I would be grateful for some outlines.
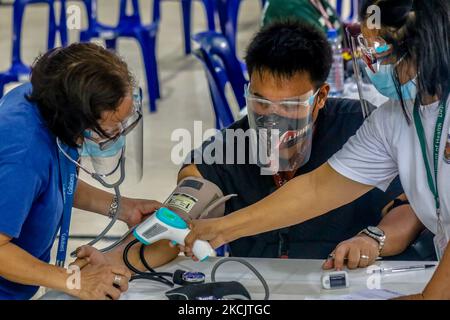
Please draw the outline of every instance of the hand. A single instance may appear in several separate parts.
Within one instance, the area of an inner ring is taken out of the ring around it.
[[[121,259],[117,259],[113,251],[106,253],[101,252],[95,248],[90,246],[85,245],[78,248],[76,252],[77,254],[77,259],[69,265],[77,265],[81,269],[90,264],[98,266],[101,265],[124,265]]]
[[[345,263],[349,269],[364,268],[374,263],[379,255],[379,246],[377,241],[365,235],[361,234],[340,243],[332,253],[335,258],[328,258],[321,267],[326,270],[334,268],[340,270],[344,267]]]
[[[134,199],[126,198],[122,198],[120,210],[119,220],[125,222],[130,228],[135,226],[139,224],[147,218],[151,214],[162,206],[162,203],[152,200]]]
[[[101,265],[97,266],[90,264],[82,269],[80,273],[81,276],[80,287],[77,289],[68,290],[67,293],[83,300],[118,300],[123,292],[128,291],[128,285],[131,275],[129,271],[125,266],[109,265]]]
[[[111,299],[116,300],[120,298],[120,294],[128,290],[128,284],[131,277],[131,273],[125,266],[116,264],[112,261],[108,255],[104,254],[92,247],[88,246],[82,246],[77,252],[78,260],[74,263],[80,266],[78,262],[82,261],[83,263],[81,274],[80,288],[69,290],[67,293],[84,300],[103,299]]]
[[[214,248],[217,248],[224,244],[228,242],[225,237],[221,227],[222,225],[222,218],[213,218],[215,219],[195,220],[191,221],[189,225],[191,231],[186,237],[184,246],[179,246],[180,250],[184,252],[186,256],[191,257],[196,261],[199,261],[194,255],[193,257],[192,249],[194,242],[199,239],[209,241],[211,246]]]

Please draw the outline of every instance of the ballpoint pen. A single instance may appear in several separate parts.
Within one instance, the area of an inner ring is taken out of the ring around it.
[[[380,268],[372,270],[372,273],[397,273],[402,272],[417,271],[424,270],[435,267],[437,265],[433,264],[425,264],[421,265],[418,265],[404,266],[388,268]]]

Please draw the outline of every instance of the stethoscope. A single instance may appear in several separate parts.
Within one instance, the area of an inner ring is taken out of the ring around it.
[[[115,194],[117,201],[117,208],[120,208],[121,200],[121,196],[120,192],[119,187],[123,182],[125,178],[125,147],[126,146],[122,147],[121,155],[117,164],[115,168],[110,172],[106,174],[100,174],[92,172],[83,166],[77,161],[74,159],[62,148],[60,139],[57,136],[56,141],[58,148],[67,159],[74,164],[79,168],[89,175],[103,186],[107,188],[114,189]],[[119,216],[120,210],[117,210],[111,218],[111,221],[99,235],[87,244],[88,246],[92,246],[104,238],[117,221]],[[116,182],[112,183],[107,183],[104,179],[110,176],[116,172],[120,167],[120,178]],[[111,245],[105,248],[98,250],[104,252],[108,251],[112,249],[118,245],[129,233],[126,233],[123,237]],[[76,250],[70,254],[72,257],[76,257]]]

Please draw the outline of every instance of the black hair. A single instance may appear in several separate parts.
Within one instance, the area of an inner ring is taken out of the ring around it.
[[[330,71],[332,62],[332,53],[331,48],[323,32],[316,27],[311,25],[288,19],[283,21],[277,21],[268,25],[260,30],[254,37],[248,47],[245,59],[250,76],[255,72],[262,72],[267,71],[276,76],[288,79],[300,72],[307,72],[316,88],[320,87],[326,80]]]
[[[450,89],[450,0],[364,0],[359,15],[362,22],[368,18],[368,9],[372,4],[380,7],[381,35],[388,43],[393,45],[394,54],[399,58],[403,56],[408,62],[412,62],[417,70],[418,99],[422,99],[423,95],[434,96],[438,95],[441,99],[445,99]],[[406,110],[400,87],[397,70],[395,80],[398,93],[401,99],[402,107],[406,115]]]
[[[120,57],[98,45],[91,43],[76,43],[64,48],[56,48],[38,57],[33,64],[31,75],[32,93],[26,98],[36,104],[46,124],[51,132],[69,146],[76,147],[78,139],[86,129],[92,129],[101,136],[108,138],[108,134],[98,124],[103,111],[115,111],[125,96],[130,93],[134,84],[134,79],[128,69],[127,65]]]

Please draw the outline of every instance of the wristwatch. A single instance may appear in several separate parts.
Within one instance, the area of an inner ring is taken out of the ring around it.
[[[379,245],[378,247],[379,251],[380,254],[384,246],[386,238],[384,231],[377,227],[373,226],[368,226],[368,227],[362,230],[359,234],[364,234],[377,241]]]
[[[108,213],[109,218],[111,218],[112,219],[116,214],[119,208],[119,203],[118,198],[115,194],[109,208]]]

